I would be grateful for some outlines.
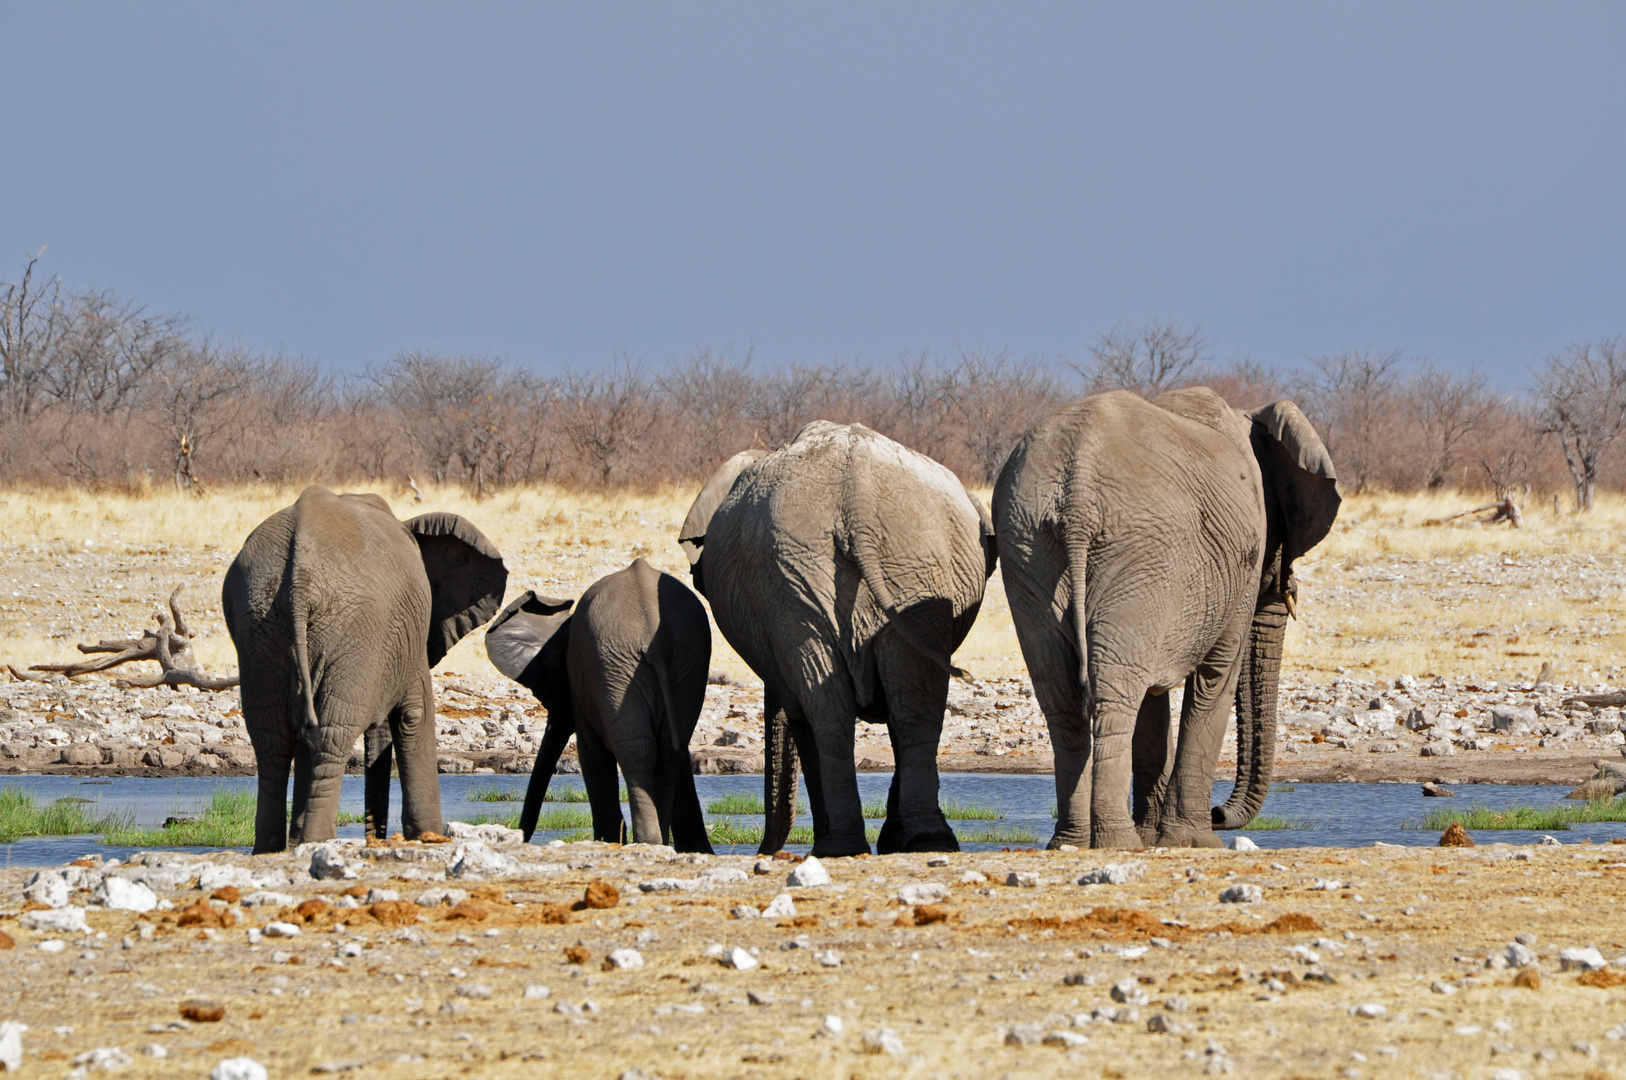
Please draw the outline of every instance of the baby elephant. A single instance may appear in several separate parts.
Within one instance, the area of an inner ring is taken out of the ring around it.
[[[592,812],[594,839],[615,842],[623,839],[616,766],[625,777],[635,843],[671,843],[680,851],[711,853],[687,749],[704,701],[711,647],[709,622],[701,602],[684,584],[640,559],[596,582],[575,602],[540,597],[530,590],[506,607],[486,631],[487,652],[497,669],[530,689],[547,709],[548,719],[527,792],[520,823],[527,842],[532,837],[547,787],[570,736],[574,734]]]

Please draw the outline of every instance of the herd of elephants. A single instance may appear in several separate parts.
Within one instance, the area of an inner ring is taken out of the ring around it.
[[[878,851],[957,851],[956,836],[939,808],[936,758],[955,651],[969,632],[996,564],[1000,568],[1020,646],[1054,747],[1058,818],[1051,847],[1220,846],[1215,830],[1244,826],[1260,809],[1273,772],[1279,667],[1286,621],[1295,608],[1294,562],[1329,533],[1340,503],[1333,464],[1318,434],[1292,401],[1239,412],[1205,387],[1145,399],[1120,391],[1080,398],[1039,421],[1010,453],[987,509],[946,467],[858,424],[810,423],[784,448],[736,453],[703,485],[677,538],[722,635],[764,683],[765,854],[782,848],[794,818],[799,770],[805,770],[817,856],[868,853],[853,753],[855,718],[886,724],[896,760]],[[710,851],[687,748],[705,698],[712,640],[705,607],[687,585],[641,560],[594,583],[575,601],[524,593],[500,611],[508,576],[500,553],[467,519],[445,512],[399,521],[381,497],[311,488],[252,530],[224,579],[223,611],[239,657],[243,716],[259,763],[255,852],[335,837],[342,775],[358,738],[364,740],[366,835],[383,838],[393,769],[399,769],[405,837],[442,831],[431,669],[459,639],[483,624],[493,665],[537,695],[548,715],[520,822],[528,840],[561,753],[574,735],[597,839],[623,838],[617,769],[625,779],[634,841]],[[1237,783],[1229,802],[1211,807],[1212,784],[1233,700],[1237,719]],[[1184,685],[1177,740],[1167,692]]]

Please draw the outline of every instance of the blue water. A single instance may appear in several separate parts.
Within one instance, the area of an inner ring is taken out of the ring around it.
[[[1263,848],[1369,846],[1376,841],[1414,846],[1436,845],[1439,833],[1419,827],[1429,810],[1477,805],[1499,808],[1520,805],[1543,807],[1559,804],[1568,786],[1460,785],[1456,800],[1424,797],[1416,784],[1304,783],[1280,786],[1269,795],[1262,813],[1294,822],[1294,829],[1241,831]],[[194,815],[216,788],[253,789],[255,778],[117,778],[102,780],[68,776],[8,776],[0,786],[21,788],[42,803],[68,796],[98,802],[97,812],[130,812],[138,825],[158,826],[168,817]],[[942,800],[997,808],[1000,820],[951,822],[963,837],[986,829],[1025,830],[1033,839],[1011,839],[993,843],[963,842],[966,851],[1044,845],[1053,830],[1054,786],[1049,775],[947,774],[941,776]],[[504,788],[521,798],[528,778],[522,775],[447,775],[440,776],[443,811],[448,820],[499,819],[518,812],[519,802],[474,802],[466,797],[474,789]],[[103,846],[95,836],[29,838],[1,846],[0,864],[19,866],[56,865],[90,852],[123,857],[138,849]],[[728,793],[762,796],[761,776],[696,776],[702,806]],[[1626,837],[1626,822],[1586,825],[1555,834],[1565,843]],[[860,793],[865,803],[884,802],[891,775],[865,773],[858,776]],[[345,777],[340,809],[357,813],[362,811],[363,782],[360,776]],[[1535,843],[1543,834],[1526,831],[1479,832],[1479,842]],[[393,784],[391,831],[398,830],[399,788]],[[1213,801],[1221,802],[1229,795],[1231,783],[1216,783]],[[729,816],[740,825],[762,825],[761,816]],[[547,806],[587,811],[586,803],[551,803]],[[361,836],[361,825],[340,827],[340,836]],[[554,786],[581,784],[578,777],[557,777]],[[569,834],[539,831],[535,839],[540,842]],[[754,847],[719,847],[718,851],[754,851]],[[805,813],[797,824],[812,824]],[[804,785],[801,806],[808,806]]]

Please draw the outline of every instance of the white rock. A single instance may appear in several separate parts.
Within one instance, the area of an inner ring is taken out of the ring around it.
[[[736,919],[751,919],[760,917],[762,913],[754,906],[750,904],[740,904],[731,909],[730,916]]]
[[[168,1055],[168,1051],[162,1044],[156,1043],[151,1043],[141,1047],[141,1053],[145,1056],[157,1059],[165,1059]]]
[[[1380,1003],[1368,1002],[1352,1006],[1349,1011],[1350,1015],[1365,1019],[1377,1019],[1386,1015],[1386,1007]]]
[[[38,943],[37,948],[41,951],[51,954],[56,954],[65,951],[67,943],[60,939],[48,939]]]
[[[1434,980],[1431,984],[1430,988],[1432,992],[1445,996],[1451,996],[1458,992],[1458,988],[1452,984],[1439,980]]]
[[[35,872],[28,880],[23,893],[25,900],[46,905],[52,908],[63,908],[68,902],[70,889],[65,876],[53,870]]]
[[[745,949],[740,947],[735,947],[727,952],[727,961],[735,970],[742,971],[753,969],[758,966],[759,961]]]
[[[133,1059],[120,1047],[100,1047],[76,1055],[73,1060],[74,1065],[86,1070],[113,1072],[121,1071],[134,1063]]]
[[[268,1074],[265,1067],[252,1059],[242,1057],[222,1060],[210,1073],[210,1080],[268,1080]]]
[[[364,902],[368,905],[384,902],[400,901],[400,895],[396,890],[384,889],[374,887],[369,890]]]
[[[431,907],[446,906],[455,906],[467,900],[469,894],[464,890],[453,888],[439,888],[427,890],[420,894],[416,899],[415,903],[419,906]]]
[[[815,857],[809,856],[787,876],[786,884],[790,887],[812,887],[828,885],[831,879],[823,864]]]
[[[1045,1030],[1038,1024],[1028,1023],[1014,1025],[1004,1030],[1003,1043],[1009,1046],[1027,1046],[1040,1044]]]
[[[482,843],[476,842],[459,843],[454,849],[447,876],[457,878],[474,878],[517,874],[521,868],[518,859],[496,851]]]
[[[1246,852],[1259,850],[1258,845],[1245,835],[1238,835],[1233,840],[1231,847],[1232,851]]]
[[[1597,948],[1589,947],[1585,948],[1566,948],[1559,953],[1560,968],[1564,971],[1577,970],[1587,971],[1601,969],[1608,966],[1608,963]]]
[[[524,999],[533,1000],[547,999],[551,995],[551,991],[548,986],[540,984],[528,984],[525,988],[522,995]]]
[[[348,866],[338,845],[324,844],[319,846],[312,852],[309,867],[310,876],[316,880],[355,879],[359,874]]]
[[[1224,903],[1254,903],[1261,902],[1263,898],[1262,888],[1255,884],[1245,883],[1232,886],[1224,890],[1219,896],[1219,902]]]
[[[823,1019],[816,1035],[822,1037],[831,1038],[841,1035],[844,1030],[844,1023],[840,1016],[833,1014],[827,1014]]]
[[[198,874],[198,889],[209,892],[228,886],[236,888],[242,892],[248,892],[257,886],[252,873],[245,868],[232,866],[217,866],[211,865]]]
[[[22,1034],[29,1030],[27,1025],[16,1021],[0,1021],[0,1068],[13,1073],[20,1071],[23,1059]]]
[[[758,857],[753,864],[753,872],[758,875],[768,875],[776,872],[775,860],[770,857]]]
[[[1007,877],[1006,885],[1011,887],[1036,888],[1042,884],[1042,880],[1037,873],[1029,872],[1010,872]]]
[[[1508,966],[1516,968],[1522,968],[1531,964],[1537,960],[1537,954],[1531,949],[1519,942],[1515,941],[1508,944],[1503,953]]]
[[[1046,1032],[1041,1041],[1046,1045],[1059,1046],[1067,1048],[1079,1048],[1087,1045],[1089,1041],[1088,1037],[1079,1033],[1059,1029]]]
[[[1113,985],[1110,991],[1110,995],[1113,1000],[1122,1004],[1137,1006],[1143,1006],[1149,1003],[1149,996],[1136,977],[1126,977]]]
[[[299,926],[288,922],[274,921],[266,925],[263,929],[264,936],[274,938],[291,938],[299,936],[302,932]]]
[[[107,909],[130,911],[141,913],[153,910],[157,905],[157,896],[147,885],[114,876],[104,878],[92,895],[92,902]]]
[[[462,822],[447,822],[447,835],[455,839],[470,840],[485,843],[508,843],[519,844],[524,842],[523,831],[494,823],[474,825]]]
[[[73,933],[90,933],[86,920],[84,908],[69,906],[53,910],[36,910],[23,913],[19,919],[19,924],[25,929],[40,932]]]
[[[841,966],[841,955],[837,950],[829,949],[828,950],[818,951],[813,954],[814,960],[824,967],[833,968]]]
[[[618,949],[610,952],[608,958],[614,968],[620,970],[636,970],[644,967],[644,960],[640,952],[634,949]]]
[[[792,897],[789,893],[779,893],[761,912],[761,916],[765,918],[780,919],[794,919],[796,911]]]
[[[1079,885],[1107,884],[1112,885],[1121,885],[1144,878],[1146,868],[1144,863],[1132,862],[1119,864],[1108,864],[1088,871],[1077,880]]]
[[[702,883],[700,879],[657,878],[648,881],[640,882],[638,888],[644,892],[689,891],[698,888]]]
[[[978,871],[968,870],[961,875],[959,880],[963,884],[981,884],[986,883],[987,877]]]
[[[878,1055],[901,1056],[905,1051],[904,1045],[896,1032],[889,1028],[881,1028],[866,1032],[862,1036],[862,1048],[865,1053]]]
[[[733,867],[712,867],[701,872],[698,878],[712,885],[742,883],[749,881],[749,876],[743,870]]]
[[[241,906],[248,907],[258,906],[283,907],[296,905],[299,901],[298,897],[289,894],[265,890],[259,890],[241,898],[239,902]]]
[[[897,896],[900,902],[913,906],[940,903],[948,898],[950,894],[948,886],[934,882],[906,884],[898,889]]]

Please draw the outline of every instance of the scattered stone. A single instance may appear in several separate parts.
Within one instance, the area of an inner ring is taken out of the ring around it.
[[[1536,962],[1537,956],[1533,950],[1521,942],[1516,941],[1508,944],[1503,952],[1503,956],[1508,967],[1519,968],[1525,967]]]
[[[223,1020],[226,1014],[226,1007],[216,1002],[197,999],[187,999],[180,1004],[179,1009],[180,1014],[184,1019],[195,1022],[213,1023]]]
[[[833,1038],[841,1035],[844,1030],[844,1023],[840,1016],[828,1013],[823,1019],[819,1028],[815,1033],[817,1037]]]
[[[602,879],[593,879],[586,887],[582,905],[587,909],[608,909],[616,907],[620,900],[619,892],[613,884]],[[741,881],[745,876],[741,874]]]
[[[268,1073],[264,1066],[250,1058],[241,1057],[220,1061],[209,1075],[211,1080],[268,1080]]]
[[[489,985],[479,982],[461,983],[455,990],[457,996],[473,1000],[490,1000],[493,995],[493,990]]]
[[[660,1080],[655,1074],[648,1072],[637,1066],[633,1066],[623,1071],[617,1080]]]
[[[14,1073],[20,1071],[24,1054],[22,1036],[29,1029],[26,1024],[15,1021],[0,1022],[0,1069]]]
[[[584,964],[591,958],[591,953],[583,944],[577,944],[564,948],[564,953],[569,963],[579,965]]]
[[[1068,1048],[1078,1048],[1087,1045],[1089,1041],[1088,1037],[1080,1033],[1057,1029],[1047,1032],[1044,1036],[1042,1042],[1046,1045]]]
[[[1167,1012],[1153,1014],[1146,1022],[1146,1028],[1148,1032],[1182,1036],[1188,1034],[1193,1030],[1191,1025],[1183,1023],[1177,1020]]]
[[[1470,847],[1477,846],[1460,822],[1451,824],[1441,835],[1438,846],[1443,847]]]
[[[464,890],[455,888],[438,888],[427,890],[420,894],[415,901],[418,906],[428,907],[449,906],[457,907],[469,899],[469,893]]]
[[[734,867],[712,867],[701,872],[698,877],[707,884],[715,885],[743,883],[749,880],[749,876],[744,871]]]
[[[1148,1004],[1150,999],[1146,991],[1135,977],[1127,977],[1113,985],[1109,995],[1113,1001],[1123,1004],[1135,1006],[1143,1006]]]
[[[758,857],[753,864],[753,872],[757,875],[769,875],[775,873],[778,869],[775,865],[775,860],[770,857]]]
[[[617,949],[609,953],[607,961],[611,968],[617,970],[636,970],[644,967],[644,960],[640,952],[634,949]]]
[[[522,844],[524,840],[523,831],[494,823],[488,823],[476,825],[462,822],[448,822],[446,834],[455,840],[471,840],[487,844],[496,843]]]
[[[240,905],[244,907],[267,906],[279,908],[296,906],[299,901],[297,897],[289,894],[265,890],[260,890],[243,897],[240,901]]]
[[[66,947],[66,943],[60,939],[50,939],[41,942],[37,945],[38,950],[51,954],[56,954],[65,951]]]
[[[982,884],[986,883],[988,879],[984,874],[973,870],[968,870],[963,873],[959,879],[960,883],[969,885]]]
[[[1238,835],[1234,839],[1231,845],[1231,850],[1242,852],[1258,851],[1260,849],[1257,844],[1249,838],[1243,835]]]
[[[67,880],[59,871],[38,871],[26,880],[23,895],[26,901],[52,908],[63,908],[68,902],[70,890]]]
[[[657,878],[639,883],[639,889],[644,892],[689,891],[696,889],[701,883],[699,879]]]
[[[450,878],[476,878],[511,875],[520,872],[520,864],[514,857],[498,852],[481,842],[462,842],[454,848],[447,873]]]
[[[813,959],[823,967],[832,968],[841,966],[842,961],[840,953],[835,948],[814,952]]]
[[[1453,995],[1458,992],[1458,988],[1452,984],[1439,980],[1434,980],[1431,984],[1430,988],[1432,992],[1445,996]]]
[[[896,895],[901,903],[913,906],[940,903],[949,897],[950,891],[948,887],[939,883],[930,882],[928,883],[911,883],[900,887]]]
[[[156,1043],[151,1043],[142,1047],[140,1052],[145,1056],[157,1059],[165,1059],[168,1055],[168,1051],[162,1044]]]
[[[877,1055],[883,1054],[896,1057],[904,1054],[905,1049],[900,1037],[891,1029],[885,1027],[862,1033],[862,1048],[865,1053]]]
[[[1378,1019],[1384,1017],[1387,1012],[1386,1007],[1380,1003],[1368,1002],[1352,1006],[1349,1011],[1349,1015],[1364,1019]]]
[[[928,858],[927,863],[928,867],[938,868],[939,867],[945,867],[949,865],[949,858],[945,855],[935,855]]]
[[[89,1071],[100,1071],[113,1072],[120,1071],[134,1064],[133,1060],[121,1047],[100,1047],[78,1054],[73,1058],[72,1063],[80,1074]]]
[[[1538,842],[1540,846],[1561,846],[1561,841],[1550,835],[1543,835]]]
[[[523,991],[522,998],[528,1000],[541,1000],[546,999],[551,995],[551,991],[548,986],[540,984],[527,984]]]
[[[395,903],[400,902],[400,895],[396,890],[382,889],[374,887],[369,890],[363,902],[367,906],[384,902]]]
[[[823,865],[816,857],[809,856],[787,876],[786,883],[788,887],[812,887],[828,885],[831,880],[827,871]]]
[[[1145,863],[1131,862],[1132,863],[1108,864],[1088,871],[1078,879],[1078,885],[1093,885],[1097,884],[1120,885],[1144,879],[1146,868]]]
[[[156,895],[147,885],[115,876],[108,876],[103,878],[92,895],[92,903],[113,910],[132,911],[142,913],[153,910],[159,901]]]
[[[312,853],[309,873],[314,880],[350,880],[358,877],[357,872],[348,865],[338,845],[330,844],[319,845]]]
[[[1229,887],[1220,893],[1219,898],[1220,903],[1257,903],[1263,901],[1263,891],[1261,887],[1255,884],[1245,883]]]
[[[762,913],[754,906],[749,904],[742,904],[734,907],[730,910],[730,917],[737,919],[750,919],[760,917]]]
[[[1421,786],[1423,795],[1427,797],[1456,797],[1455,792],[1434,782],[1424,782]]]
[[[759,965],[759,961],[745,949],[740,947],[735,947],[726,953],[726,964],[736,970],[741,971],[751,970]]]
[[[267,924],[262,930],[264,936],[274,938],[291,938],[299,936],[302,932],[299,926],[291,923],[279,921],[274,921]]]
[[[1599,970],[1607,967],[1608,963],[1596,947],[1573,947],[1561,950],[1559,955],[1560,969],[1564,971],[1578,970],[1583,971]]]
[[[1006,885],[1011,887],[1036,888],[1042,884],[1042,879],[1037,873],[1029,872],[1012,872],[1007,875]]]
[[[761,917],[772,919],[795,919],[796,911],[792,896],[787,893],[779,893],[761,912]]]
[[[1041,1025],[1032,1023],[1014,1025],[1006,1029],[1003,1041],[1005,1045],[1014,1046],[1026,1046],[1037,1045],[1043,1040],[1044,1030]]]
[[[59,909],[27,911],[20,916],[19,923],[24,929],[40,932],[69,933],[90,933],[90,929],[86,921],[85,909],[71,906],[66,906]]]
[[[8,950],[15,947],[15,940],[8,934],[0,930],[0,950]]]

